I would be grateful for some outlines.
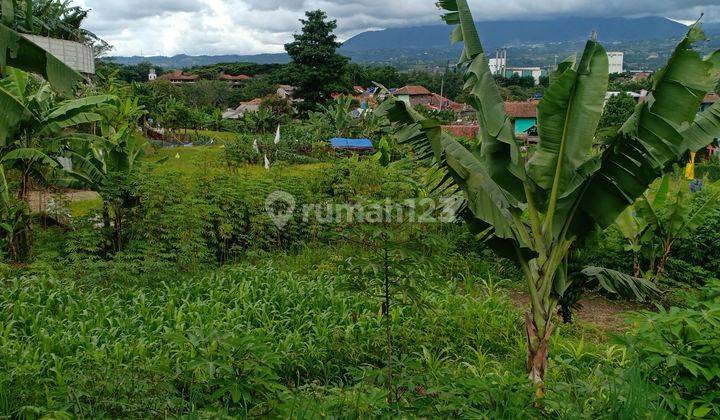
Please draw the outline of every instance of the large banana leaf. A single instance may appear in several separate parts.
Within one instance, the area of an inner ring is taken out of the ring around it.
[[[25,98],[27,86],[29,78],[27,73],[9,66],[8,68],[4,69],[5,77],[0,80],[0,87],[1,87],[21,101]]]
[[[77,188],[85,188],[97,191],[106,177],[102,167],[102,163],[98,161],[92,156],[84,156],[71,151],[70,157],[73,163],[73,167],[72,171],[65,172],[65,177],[53,181],[62,186]]]
[[[78,99],[68,100],[61,103],[56,107],[47,115],[42,119],[49,120],[59,119],[76,112],[84,112],[88,110],[95,110],[97,105],[101,105],[103,104],[117,101],[117,97],[112,95],[98,95],[94,96],[91,96]]]
[[[425,159],[429,163],[436,164],[445,174],[445,179],[450,179],[465,192],[468,210],[472,213],[472,217],[464,215],[473,233],[495,238],[489,244],[504,255],[511,255],[516,251],[512,243],[518,243],[523,252],[527,252],[527,244],[517,226],[513,225],[513,221],[521,211],[518,201],[508,194],[494,182],[479,159],[453,138],[442,132],[440,124],[435,120],[421,116],[405,102],[394,98],[389,98],[378,107],[377,113],[402,126],[397,133],[399,143],[411,145],[420,159]]]
[[[717,102],[700,114],[692,126],[682,132],[684,138],[689,151],[697,151],[707,146],[713,139],[720,138],[720,102]]]
[[[102,116],[93,112],[81,112],[51,121],[44,122],[43,130],[39,132],[39,135],[45,136],[57,133],[66,128],[73,127],[84,124],[88,124],[94,122],[102,121]]]
[[[466,78],[464,89],[468,94],[470,103],[477,112],[482,144],[480,154],[483,165],[494,181],[517,199],[524,200],[525,193],[522,181],[525,179],[525,171],[518,144],[515,139],[510,118],[506,115],[504,103],[489,67],[488,60],[480,42],[473,18],[466,0],[442,0],[437,4],[448,12],[443,18],[449,25],[456,25],[452,37],[452,41],[465,43],[459,65],[467,65]]]
[[[554,189],[555,199],[565,196],[580,185],[578,169],[590,158],[595,133],[603,111],[604,100],[608,82],[608,62],[607,53],[597,42],[588,41],[581,60],[576,68],[567,68],[548,89],[538,107],[538,126],[540,138],[537,149],[528,164],[528,174],[540,187],[546,190]]]
[[[652,282],[645,279],[635,277],[610,269],[598,267],[586,267],[581,273],[588,278],[597,282],[599,287],[610,293],[620,296],[626,297],[633,296],[640,301],[644,301],[648,294],[659,294],[660,290]]]
[[[3,0],[0,4],[0,11],[2,14],[2,23],[9,26],[14,22],[15,16],[15,0]]]
[[[57,90],[65,95],[70,95],[74,86],[82,80],[82,76],[48,52],[5,25],[0,24],[0,69],[10,66],[41,75]]]
[[[667,66],[655,75],[652,91],[620,131],[618,137],[604,153],[601,166],[586,186],[579,205],[580,210],[602,226],[608,226],[647,189],[649,185],[683,155],[688,150],[690,143],[682,134],[694,123],[697,111],[705,94],[713,89],[717,55],[704,60],[692,47],[695,42],[704,39],[704,35],[698,25],[694,25],[674,52]],[[710,118],[717,118],[716,114],[705,114]]]
[[[57,161],[48,156],[42,151],[40,149],[30,148],[17,148],[5,154],[0,161],[4,164],[13,165],[18,161],[40,163],[48,166],[55,167],[59,166]]]
[[[8,139],[15,135],[22,122],[31,118],[32,114],[18,98],[0,86],[0,110],[2,110],[2,116],[0,116],[0,147],[4,147],[7,143]]]

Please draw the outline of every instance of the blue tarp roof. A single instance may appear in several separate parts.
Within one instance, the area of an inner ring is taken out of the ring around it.
[[[334,149],[372,149],[373,147],[371,140],[366,138],[362,139],[335,138],[334,138],[329,141]]]

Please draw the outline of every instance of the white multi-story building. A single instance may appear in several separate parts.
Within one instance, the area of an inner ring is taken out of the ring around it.
[[[156,68],[151,68],[149,72],[148,79],[149,82],[155,81],[157,78]]]
[[[498,49],[496,53],[495,57],[488,60],[490,70],[493,75],[500,76],[506,78],[510,78],[514,76],[523,77],[531,77],[535,80],[535,84],[539,84],[541,77],[547,75],[547,71],[539,67],[507,67],[507,49]]]
[[[507,49],[496,50],[496,54],[495,58],[489,58],[489,64],[490,70],[493,75],[505,75],[505,70],[507,66]]]
[[[609,68],[609,74],[615,74],[624,73],[624,52],[608,52]]]

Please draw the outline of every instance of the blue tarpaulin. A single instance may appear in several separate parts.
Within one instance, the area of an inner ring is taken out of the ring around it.
[[[341,149],[362,150],[366,150],[373,149],[373,145],[370,139],[366,138],[362,139],[333,138],[329,140],[331,144],[334,149]]]

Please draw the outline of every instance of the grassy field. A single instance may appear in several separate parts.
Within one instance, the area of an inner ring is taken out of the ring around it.
[[[144,159],[150,165],[138,191],[142,198],[126,219],[126,248],[116,255],[108,254],[101,231],[80,217],[102,207],[95,196],[68,204],[78,223],[66,228],[39,230],[33,262],[17,266],[0,266],[5,282],[0,294],[0,375],[0,417],[29,418],[72,416],[82,418],[208,417],[213,418],[671,418],[661,400],[664,387],[647,382],[631,352],[613,336],[625,337],[634,330],[626,312],[642,306],[611,302],[599,296],[584,301],[574,323],[565,325],[556,317],[557,334],[552,337],[546,397],[537,405],[524,369],[526,351],[522,317],[528,302],[517,267],[487,250],[459,223],[377,228],[369,232],[350,224],[307,223],[298,215],[282,230],[266,214],[265,198],[270,191],[283,190],[295,193],[299,203],[397,199],[417,194],[413,171],[381,167],[372,161],[342,161],[305,165],[276,164],[268,171],[259,164],[228,168],[222,145],[152,149]],[[385,317],[381,273],[383,249],[377,243],[383,232],[401,243],[392,247],[391,308]],[[388,366],[392,366],[391,401],[388,405]],[[625,259],[621,245],[617,251],[597,251]]]

